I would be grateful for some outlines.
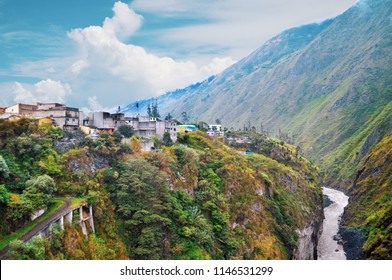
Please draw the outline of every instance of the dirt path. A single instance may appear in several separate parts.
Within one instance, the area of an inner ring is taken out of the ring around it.
[[[63,215],[64,215],[70,210],[69,207],[71,204],[70,200],[66,199],[65,204],[61,207],[54,213],[36,225],[36,226],[21,237],[20,236],[19,240],[26,241],[25,242],[30,239],[35,235],[37,234],[51,223],[53,222]],[[6,246],[4,249],[0,250],[0,259],[4,259],[3,258],[8,251],[10,246]]]

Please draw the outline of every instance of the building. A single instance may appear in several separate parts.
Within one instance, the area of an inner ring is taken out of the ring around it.
[[[165,132],[169,133],[171,138],[173,142],[177,142],[177,132],[176,123],[173,121],[164,121],[158,118],[145,116],[138,116],[136,117],[129,117],[125,118],[126,124],[132,126],[134,130],[135,135],[143,138],[150,139],[154,136],[161,140],[162,140]]]
[[[5,112],[10,114],[14,114],[20,117],[29,117],[39,119],[47,118],[51,118],[54,124],[59,127],[66,131],[70,131],[78,129],[79,125],[79,109],[77,108],[68,107],[63,104],[57,103],[45,103],[27,104],[23,104],[19,103],[6,108]]]
[[[53,119],[49,118],[50,117],[47,117],[43,118],[39,118],[38,120],[38,124],[41,125],[53,125],[54,122]]]
[[[37,105],[31,104],[23,104],[19,103],[8,107],[5,109],[5,113],[13,114],[17,115],[21,117],[33,117],[34,112],[38,109]]]
[[[208,128],[207,135],[212,136],[224,136],[224,132],[221,125],[213,124],[215,125],[209,125]]]
[[[0,114],[0,121],[1,119],[4,120],[11,121],[16,120],[20,118],[17,114],[3,113],[4,114]]]
[[[79,125],[80,130],[85,134],[86,134],[86,138],[91,138],[89,139],[95,140],[99,138],[99,133],[97,129],[93,127],[90,127],[81,125],[80,127]]]
[[[178,125],[176,126],[178,133],[182,133],[193,132],[198,130],[197,126],[193,125]]]
[[[103,132],[111,134],[120,126],[125,124],[125,118],[123,113],[118,113],[112,114],[108,112],[91,112],[86,115],[88,116],[83,117],[82,124],[84,126],[97,129],[99,133],[100,132]]]
[[[63,104],[55,103],[37,103],[37,110],[33,112],[33,117],[38,118],[45,118],[49,117],[49,118],[53,119],[55,125],[61,128],[66,131],[70,131],[77,130],[79,126],[79,108],[68,107]]]

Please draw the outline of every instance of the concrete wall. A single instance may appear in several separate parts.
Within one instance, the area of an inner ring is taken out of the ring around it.
[[[32,116],[34,111],[38,108],[37,107],[36,105],[24,104],[16,104],[6,108],[5,111],[6,113],[10,113],[17,114],[25,116]]]
[[[84,122],[83,125],[88,126],[93,126],[98,128],[99,129],[113,129],[117,128],[122,125],[126,123],[125,122],[124,114],[111,114],[107,112],[92,112],[88,114],[88,122]]]
[[[156,135],[161,141],[165,132],[170,133],[171,138],[174,142],[177,141],[177,135],[176,124],[175,122],[165,121],[155,118],[144,116],[137,116],[139,117],[126,118],[126,124],[132,126],[134,129],[136,137],[137,136],[145,138],[151,138]]]
[[[47,110],[57,107],[65,107],[65,105],[64,104],[56,103],[37,103],[37,109],[40,110]]]
[[[171,138],[173,142],[176,142],[177,140],[177,134],[176,123],[174,122],[169,121],[165,121],[165,132],[167,132],[169,133]]]

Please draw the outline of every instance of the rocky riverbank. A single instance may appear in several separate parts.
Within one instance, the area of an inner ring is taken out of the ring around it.
[[[342,244],[346,257],[347,260],[359,260],[363,259],[363,253],[362,248],[364,240],[364,232],[360,230],[356,229],[349,229],[342,227],[340,227],[337,236],[338,240],[338,244]]]

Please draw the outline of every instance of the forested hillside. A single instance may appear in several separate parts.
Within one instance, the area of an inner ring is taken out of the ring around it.
[[[57,208],[63,199],[86,201],[93,205],[96,233],[90,232],[88,241],[84,237],[78,224],[67,224],[65,231],[54,228],[50,239],[37,238],[26,244],[20,241],[12,241],[7,258],[27,259],[268,259],[313,258],[322,219],[322,196],[315,167],[306,160],[295,147],[257,133],[232,135],[232,139],[244,139],[257,150],[256,154],[246,155],[242,152],[246,147],[237,146],[237,150],[225,144],[222,138],[211,138],[201,132],[179,135],[179,142],[172,146],[164,146],[161,142],[159,152],[140,152],[140,141],[134,137],[126,144],[121,144],[121,134],[103,135],[94,142],[77,133],[68,134],[49,126],[38,126],[36,120],[22,119],[15,122],[0,121],[1,211],[1,231],[2,249],[16,229],[28,226],[30,213],[37,208]],[[302,233],[305,228],[311,229],[311,235],[307,236]]]

